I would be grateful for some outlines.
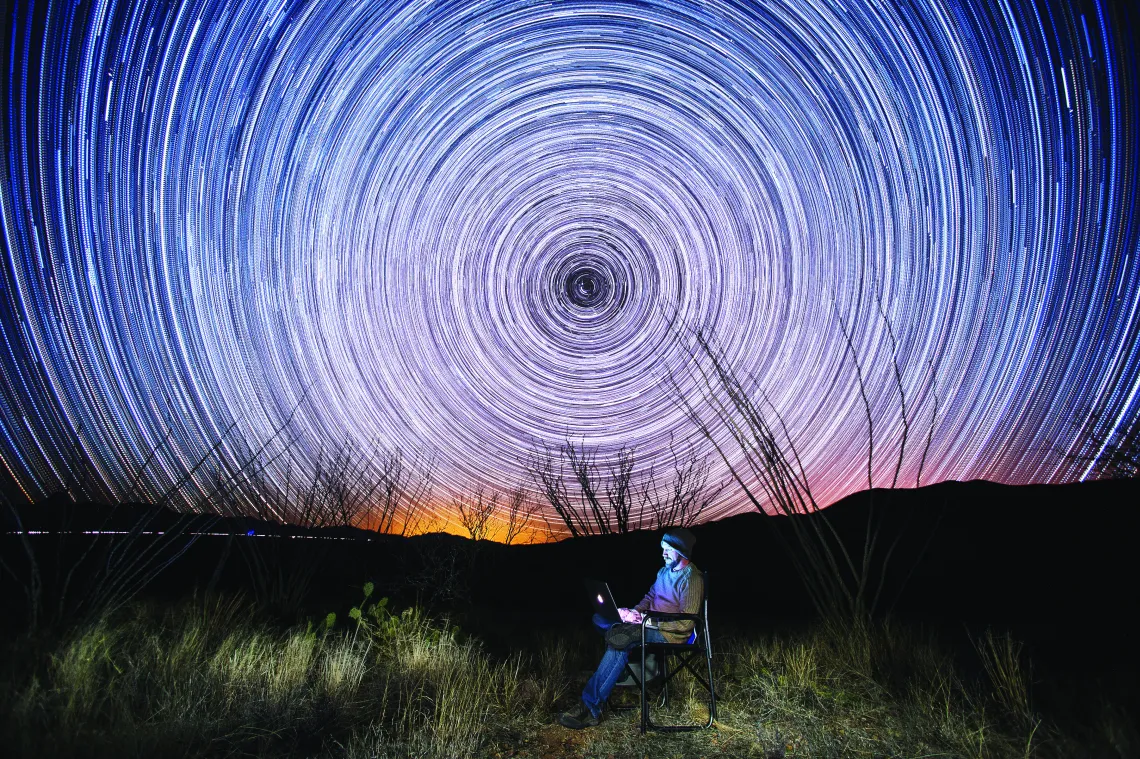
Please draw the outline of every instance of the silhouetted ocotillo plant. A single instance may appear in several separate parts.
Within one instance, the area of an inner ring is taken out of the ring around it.
[[[777,532],[802,580],[817,611],[826,618],[838,621],[865,621],[876,611],[884,585],[886,569],[903,533],[896,534],[884,550],[884,524],[874,505],[873,472],[876,436],[862,368],[846,325],[839,321],[852,359],[860,395],[868,424],[867,476],[871,502],[860,545],[840,534],[817,501],[795,443],[782,416],[761,390],[749,392],[712,337],[700,328],[677,334],[689,347],[693,372],[700,391],[696,403],[681,391],[677,376],[669,376],[679,405],[723,461],[734,481],[758,512],[787,516],[795,544],[790,544]],[[891,487],[897,486],[908,437],[910,420],[895,350],[893,370],[902,414],[903,432]],[[731,450],[717,437],[714,422],[728,432]],[[880,314],[887,323],[893,348],[894,333],[880,307]],[[931,439],[929,434],[921,459],[924,464]],[[922,482],[920,465],[915,486]],[[931,432],[936,421],[932,415]]]

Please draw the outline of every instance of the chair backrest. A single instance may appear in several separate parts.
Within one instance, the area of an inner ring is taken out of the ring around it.
[[[700,624],[695,624],[688,638],[684,641],[683,645],[696,645],[698,642],[698,629],[700,630],[700,634],[705,636],[705,647],[711,646],[711,640],[708,636],[708,572],[702,570],[702,596],[698,613],[701,619]]]
[[[708,600],[709,574],[707,571],[702,571],[702,577],[703,581],[702,588],[701,616],[702,620],[702,632],[705,637],[705,646],[711,650],[711,638],[709,632]],[[696,633],[696,627],[694,627],[694,636]],[[691,642],[696,643],[695,639]]]

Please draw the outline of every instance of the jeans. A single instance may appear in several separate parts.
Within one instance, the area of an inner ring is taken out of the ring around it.
[[[629,657],[629,648],[615,649],[608,646],[598,667],[587,683],[582,695],[582,701],[595,717],[600,717],[603,705],[608,698],[616,682],[620,679]],[[646,628],[645,632],[646,642],[659,643],[665,642],[665,638],[656,628]],[[614,623],[606,621],[598,615],[594,615],[593,622],[604,634]]]

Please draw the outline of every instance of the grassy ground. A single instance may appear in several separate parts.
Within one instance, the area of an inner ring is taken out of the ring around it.
[[[1006,757],[1127,756],[1136,729],[1108,704],[1081,736],[1035,711],[1028,664],[1017,642],[991,633],[976,641],[977,672],[970,677],[936,640],[890,624],[861,630],[820,627],[784,636],[723,635],[717,640],[718,721],[714,729],[684,734],[639,736],[636,710],[610,713],[600,727],[574,732],[556,725],[558,711],[571,707],[600,654],[601,641],[585,634],[521,643],[517,652],[492,658],[479,641],[443,620],[431,620],[413,608],[394,613],[367,588],[363,603],[349,612],[285,630],[259,620],[251,605],[234,598],[189,601],[175,607],[135,606],[119,616],[55,639],[26,638],[10,644],[0,700],[5,750],[21,756],[116,756],[545,757]],[[704,720],[708,714],[693,680],[676,683],[669,717]]]

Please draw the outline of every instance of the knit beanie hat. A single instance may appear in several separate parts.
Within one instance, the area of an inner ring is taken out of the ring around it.
[[[667,544],[687,559],[691,558],[692,552],[696,539],[692,532],[684,528],[670,528],[664,535],[661,540],[662,544]]]

